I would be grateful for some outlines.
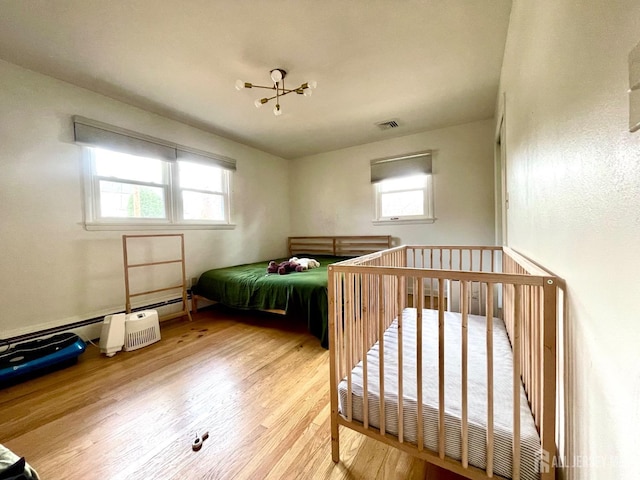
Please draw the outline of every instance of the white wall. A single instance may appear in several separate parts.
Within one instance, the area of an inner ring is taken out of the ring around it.
[[[575,466],[564,471],[565,478],[614,479],[638,478],[637,454],[640,443],[640,315],[637,300],[640,289],[640,256],[638,249],[640,234],[640,133],[628,133],[628,82],[627,55],[640,39],[640,4],[637,0],[583,1],[514,1],[500,88],[506,93],[506,145],[510,202],[508,235],[510,245],[566,279],[568,286],[568,315],[564,348],[568,357],[565,373],[567,428],[561,430],[567,444],[568,463]]]
[[[238,171],[234,174],[232,198],[232,219],[239,226],[234,230],[185,230],[187,278],[199,275],[204,269],[285,255],[289,221],[288,215],[275,215],[274,212],[288,212],[289,192],[272,186],[288,180],[288,161],[124,104],[120,102],[4,62],[0,61],[0,235],[0,338],[94,317],[124,308],[124,295],[121,232],[86,231],[83,227],[81,148],[73,143],[71,116],[76,114],[236,159]]]
[[[493,181],[493,120],[486,120],[362,145],[297,159],[292,164],[290,186],[293,201],[291,207],[291,232],[297,235],[393,235],[395,243],[410,244],[494,244]],[[370,160],[433,149],[433,162],[436,222],[432,224],[373,226],[373,192],[370,180]]]

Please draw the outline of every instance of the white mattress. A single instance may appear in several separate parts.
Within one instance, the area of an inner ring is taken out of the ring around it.
[[[487,388],[486,361],[486,318],[469,314],[468,325],[468,431],[469,441],[468,456],[470,464],[481,469],[486,469]],[[504,324],[500,319],[494,319],[493,327],[494,369],[494,473],[510,479],[512,469],[513,392],[512,383],[512,352]],[[461,460],[461,317],[459,313],[445,312],[445,451],[447,456]],[[434,310],[423,310],[423,427],[425,448],[438,452],[438,312]],[[416,444],[417,434],[416,327],[416,310],[412,308],[403,311],[403,383],[404,441]],[[384,333],[385,397],[385,432],[398,436],[398,355],[397,320]],[[539,479],[536,468],[540,452],[540,439],[521,384],[520,388],[521,458],[521,479]],[[369,418],[370,425],[379,428],[380,413],[379,378],[379,346],[377,342],[367,355]],[[361,361],[352,371],[352,393],[353,419],[363,422],[363,370]],[[339,408],[342,415],[347,416],[347,382],[345,377],[339,385]]]

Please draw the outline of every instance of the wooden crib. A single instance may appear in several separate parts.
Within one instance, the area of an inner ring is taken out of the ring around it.
[[[551,480],[556,475],[550,458],[556,454],[556,337],[558,290],[563,281],[506,247],[448,246],[401,246],[334,264],[328,270],[331,391],[331,429],[333,462],[339,462],[339,425],[345,426],[470,479],[502,478]]]

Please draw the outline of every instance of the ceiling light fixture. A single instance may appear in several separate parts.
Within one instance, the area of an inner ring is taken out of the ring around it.
[[[312,81],[306,82],[294,89],[286,89],[284,83],[287,72],[279,67],[270,71],[270,75],[273,82],[273,86],[263,86],[237,80],[235,86],[238,91],[244,88],[259,88],[275,90],[275,95],[255,100],[254,105],[258,108],[267,103],[271,100],[276,99],[276,104],[273,110],[274,115],[279,116],[282,112],[279,101],[281,97],[294,92],[300,95],[309,96],[312,94],[312,90],[317,87],[317,81]]]

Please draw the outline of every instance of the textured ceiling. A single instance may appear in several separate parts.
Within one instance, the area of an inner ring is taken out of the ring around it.
[[[0,58],[286,158],[292,158],[487,118],[493,116],[511,4],[511,0],[235,0],[0,0]],[[236,79],[264,85],[269,83],[269,70],[278,67],[288,71],[286,86],[291,87],[312,79],[319,83],[311,98],[292,94],[281,100],[283,116],[273,116],[273,101],[258,111],[253,104],[267,90],[234,90]],[[375,123],[397,118],[400,127],[382,132]]]

